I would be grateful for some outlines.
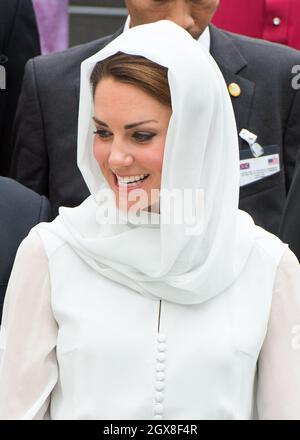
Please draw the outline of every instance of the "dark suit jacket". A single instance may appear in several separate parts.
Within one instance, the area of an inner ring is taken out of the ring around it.
[[[296,167],[293,180],[289,193],[280,228],[279,237],[286,243],[288,243],[291,250],[295,253],[300,263],[300,152],[299,150]]]
[[[48,201],[44,196],[40,196],[29,189],[11,179],[0,177],[0,320],[2,315],[2,309],[6,288],[13,264],[17,249],[22,240],[26,237],[32,227],[40,222],[49,220],[51,209]]]
[[[12,128],[23,77],[25,65],[29,58],[33,57],[40,54],[40,45],[38,32],[31,0],[0,0],[0,64],[6,69],[6,89],[0,90],[0,175],[9,175],[9,170],[13,147],[12,142]]]
[[[240,97],[232,99],[237,122],[238,130],[245,128],[258,135],[258,142],[264,146],[276,145],[280,153],[281,172],[241,188],[240,207],[252,215],[256,223],[277,234],[280,218],[293,172],[295,158],[300,142],[300,95],[291,86],[292,77],[291,70],[293,65],[300,64],[300,52],[286,47],[223,32],[211,25],[211,52],[218,64],[228,84],[234,82],[239,84],[242,92]],[[76,164],[76,144],[79,95],[80,63],[101,49],[122,31],[118,31],[115,35],[72,48],[65,52],[32,60],[27,65],[17,117],[16,146],[12,172],[16,179],[38,192],[49,196],[55,215],[60,205],[74,206],[90,195]],[[249,149],[248,145],[240,139],[240,149]],[[199,88],[206,85],[198,84]]]

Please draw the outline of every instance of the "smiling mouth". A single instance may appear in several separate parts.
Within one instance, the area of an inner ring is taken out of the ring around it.
[[[113,173],[114,174],[114,178],[115,184],[118,188],[132,188],[140,186],[144,183],[145,179],[146,181],[150,176],[150,174],[146,175],[143,178],[133,182],[122,182],[118,181],[117,176]]]

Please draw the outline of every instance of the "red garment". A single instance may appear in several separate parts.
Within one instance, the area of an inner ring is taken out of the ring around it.
[[[225,29],[229,31],[246,35],[257,38],[261,38],[293,47],[300,50],[300,0],[221,0],[219,8],[213,19],[213,23],[222,29]]]

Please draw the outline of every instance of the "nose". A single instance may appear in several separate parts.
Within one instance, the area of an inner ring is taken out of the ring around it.
[[[167,18],[183,28],[188,31],[195,25],[195,21],[192,14],[191,5],[185,0],[178,0],[180,1],[175,0],[175,4],[170,8],[169,16]]]
[[[118,141],[114,141],[111,146],[111,148],[109,156],[108,161],[110,168],[116,171],[120,170],[125,167],[130,167],[133,162],[134,159],[132,155],[124,145],[122,142]]]

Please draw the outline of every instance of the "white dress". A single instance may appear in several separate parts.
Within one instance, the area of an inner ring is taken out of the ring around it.
[[[1,332],[0,383],[0,419],[252,419],[300,419],[300,276],[299,265],[294,255],[287,249],[278,267],[270,301],[259,298],[254,290],[251,302],[242,291],[236,292],[232,289],[203,304],[188,306],[148,299],[128,289],[127,293],[115,283],[115,294],[104,287],[113,282],[89,271],[89,280],[102,286],[101,291],[75,285],[77,271],[85,270],[80,259],[64,246],[56,246],[54,265],[49,261],[41,237],[32,231],[19,248],[6,296]],[[64,259],[69,252],[69,264],[62,276],[50,281],[49,271],[55,271],[55,264],[61,263],[60,256]],[[58,288],[68,285],[67,290]],[[259,325],[266,320],[268,325]]]

